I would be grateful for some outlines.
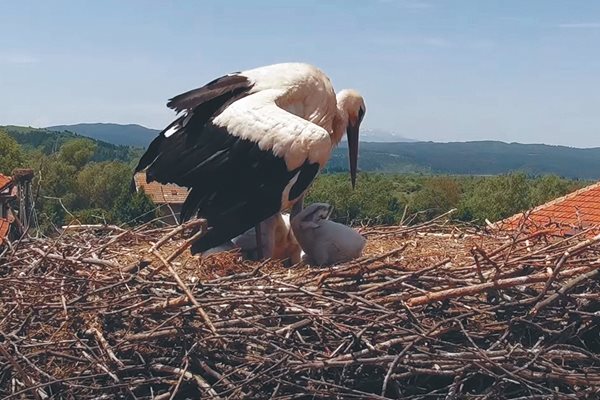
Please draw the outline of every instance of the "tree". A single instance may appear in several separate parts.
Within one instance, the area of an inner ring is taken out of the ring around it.
[[[440,177],[432,177],[426,180],[421,189],[413,196],[410,209],[412,213],[420,212],[418,220],[422,221],[426,221],[449,210],[458,206],[462,195],[462,190],[460,185],[455,178],[442,176]]]
[[[472,218],[476,219],[481,223],[486,219],[493,222],[506,218],[517,213],[528,209],[530,205],[528,180],[525,174],[521,173],[511,173],[513,174],[503,175],[482,180],[475,186],[473,191],[463,202],[463,218]]]
[[[19,144],[4,131],[0,130],[0,173],[10,175],[13,169],[24,166],[25,160],[25,155]]]
[[[85,166],[77,176],[77,196],[79,200],[78,205],[81,208],[102,208],[108,210],[112,209],[116,200],[128,187],[131,181],[132,172],[126,163],[111,161],[96,163],[90,163]]]
[[[58,158],[62,161],[78,169],[80,169],[90,161],[96,149],[96,144],[90,140],[86,139],[74,139],[63,144],[60,149]]]
[[[156,214],[156,206],[144,192],[137,192],[133,193],[125,190],[115,202],[112,213],[117,220],[124,224],[131,225],[148,222],[155,218]]]
[[[562,179],[554,175],[548,175],[537,179],[534,184],[531,190],[530,195],[531,206],[537,206],[564,195],[576,189],[572,183],[565,179]]]
[[[354,224],[360,222],[375,224],[390,224],[398,221],[404,206],[397,192],[397,184],[392,176],[381,174],[360,174],[356,188],[352,189],[347,173],[321,175],[314,184],[307,195],[306,203],[323,202],[330,204],[334,207],[333,219],[346,224]]]

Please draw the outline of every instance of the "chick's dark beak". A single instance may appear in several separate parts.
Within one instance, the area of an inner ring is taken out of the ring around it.
[[[359,124],[350,123],[347,128],[347,134],[349,157],[349,163],[352,187],[353,189],[355,188],[357,169],[358,152],[359,142]]]

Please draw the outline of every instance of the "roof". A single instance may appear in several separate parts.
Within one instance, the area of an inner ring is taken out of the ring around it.
[[[2,174],[0,174],[0,191],[4,190],[6,187],[12,183],[12,181],[11,177],[6,176]]]
[[[11,221],[8,221],[10,220],[4,218],[0,218],[0,245],[2,245],[4,241],[8,236],[8,235],[10,228]]]
[[[516,228],[524,223],[529,230],[548,229],[552,229],[564,234],[585,229],[600,230],[600,182],[588,186],[539,206],[525,213],[520,213],[495,224],[502,229],[511,228]]]
[[[137,191],[143,190],[155,204],[183,204],[187,197],[188,189],[174,184],[161,184],[155,181],[148,183],[146,181],[146,172],[139,172],[134,175],[134,179],[136,190]]]

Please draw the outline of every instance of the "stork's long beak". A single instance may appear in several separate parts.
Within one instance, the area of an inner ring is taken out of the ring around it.
[[[350,171],[352,187],[353,189],[355,188],[357,168],[358,153],[359,141],[359,124],[355,124],[349,123],[347,129],[347,134],[349,157]]]

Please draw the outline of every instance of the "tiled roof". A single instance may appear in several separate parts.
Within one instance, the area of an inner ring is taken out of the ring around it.
[[[495,224],[502,229],[513,229],[524,223],[526,216],[527,218],[525,224],[527,229],[531,230],[544,229],[553,229],[563,234],[584,229],[596,229],[600,231],[600,182],[595,184],[588,186],[539,206],[535,208],[528,213],[520,213]]]
[[[12,179],[9,177],[2,174],[0,174],[0,191],[4,190],[6,187],[12,183]]]
[[[166,184],[164,185],[157,182],[146,183],[146,172],[139,172],[134,175],[135,186],[137,191],[142,190],[146,193],[155,204],[182,204],[184,203],[188,193],[187,189],[174,184]]]
[[[10,222],[9,220],[4,218],[0,218],[0,245],[2,245],[4,241],[7,237],[9,232],[10,226]]]

